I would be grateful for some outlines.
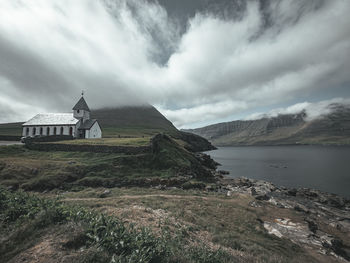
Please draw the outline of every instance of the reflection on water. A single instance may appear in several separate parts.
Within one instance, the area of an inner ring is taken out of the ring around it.
[[[293,187],[306,187],[334,193],[344,196],[350,197],[350,147],[322,146],[263,146],[259,147],[222,147],[217,150],[208,152],[214,160],[223,165],[218,168],[230,172],[229,177],[242,177],[240,176],[268,181],[280,186]]]

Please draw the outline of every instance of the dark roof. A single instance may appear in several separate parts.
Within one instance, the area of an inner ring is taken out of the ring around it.
[[[73,110],[85,110],[90,112],[90,110],[84,98],[85,97],[81,97],[80,99],[73,108]]]
[[[91,129],[91,128],[97,120],[95,119],[88,119],[90,120],[86,120],[79,128],[79,130],[87,130]]]

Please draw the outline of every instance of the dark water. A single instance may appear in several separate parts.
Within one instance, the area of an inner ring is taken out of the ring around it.
[[[229,177],[244,177],[268,181],[280,186],[293,187],[303,187],[312,188],[341,195],[346,197],[350,197],[350,147],[324,146],[261,146],[257,147],[222,147],[217,150],[207,152],[211,157],[222,165],[217,168],[231,172]]]

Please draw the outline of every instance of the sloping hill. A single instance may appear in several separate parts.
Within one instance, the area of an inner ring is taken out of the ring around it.
[[[338,104],[334,104],[329,107],[331,107],[331,113],[312,120],[308,120],[307,115],[304,111],[297,114],[285,115],[281,115],[271,118],[264,118],[256,120],[236,121],[216,124],[197,129],[185,130],[201,136],[211,141],[215,145],[219,146],[246,145],[269,145],[292,144],[350,144],[350,107]]]
[[[127,135],[144,135],[142,134],[152,135],[161,132],[175,133],[178,131],[173,124],[168,120],[153,106],[147,105],[147,106],[112,108],[108,108],[102,109],[92,110],[92,118],[98,119],[100,124],[103,129],[103,135],[106,137],[112,137],[120,135],[122,136]]]

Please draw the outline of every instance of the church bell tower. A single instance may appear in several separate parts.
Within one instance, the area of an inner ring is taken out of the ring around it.
[[[90,119],[90,110],[84,98],[84,94],[82,91],[82,95],[80,99],[73,108],[73,112],[74,118],[81,120],[82,123],[86,122],[85,121]]]

